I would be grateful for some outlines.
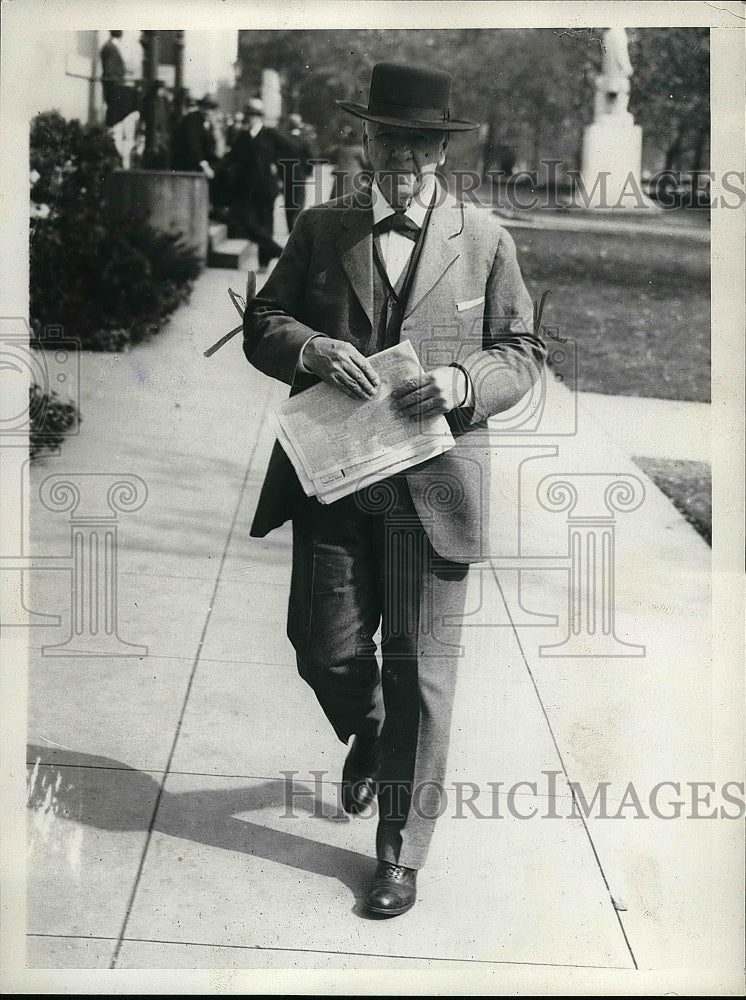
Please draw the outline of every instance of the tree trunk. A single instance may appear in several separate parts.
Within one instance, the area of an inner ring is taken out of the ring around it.
[[[669,170],[678,169],[680,164],[680,158],[683,135],[683,126],[680,122],[678,126],[676,136],[673,142],[666,151],[664,169]]]
[[[698,171],[705,171],[708,167],[709,156],[705,158],[705,152],[708,146],[709,134],[709,125],[704,125],[698,130],[693,157],[693,170]]]
[[[533,136],[533,164],[532,169],[538,171],[540,159],[542,134],[540,128],[535,128]]]

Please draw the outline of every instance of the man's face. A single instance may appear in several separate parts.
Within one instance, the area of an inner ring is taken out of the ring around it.
[[[434,172],[439,164],[444,161],[447,144],[447,135],[442,131],[420,130],[365,122],[364,143],[368,158],[375,172],[378,185],[392,207],[406,207],[410,199],[418,193],[428,173]]]

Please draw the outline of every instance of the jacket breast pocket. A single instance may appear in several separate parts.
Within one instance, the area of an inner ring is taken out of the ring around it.
[[[484,304],[485,300],[485,296],[483,295],[478,297],[462,301],[456,303],[456,308],[458,313],[462,313],[474,309]]]

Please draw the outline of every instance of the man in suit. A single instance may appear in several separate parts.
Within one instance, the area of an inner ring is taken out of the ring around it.
[[[103,96],[107,106],[106,125],[111,126],[117,123],[112,120],[112,111],[110,110],[115,103],[125,79],[125,64],[120,48],[120,42],[123,32],[119,30],[111,30],[107,41],[102,47],[100,51]]]
[[[486,418],[515,405],[534,384],[545,358],[545,345],[532,331],[532,304],[520,275],[512,240],[490,212],[460,203],[443,189],[434,172],[445,160],[449,134],[477,126],[449,117],[450,75],[430,68],[380,63],[373,69],[368,106],[340,102],[343,109],[364,120],[364,147],[375,176],[369,189],[307,210],[300,216],[277,266],[245,318],[244,354],[256,368],[301,390],[318,379],[363,402],[379,390],[368,356],[409,338],[425,372],[397,393],[395,404],[407,418],[445,414],[457,446],[439,456],[327,506],[303,494],[290,462],[276,442],[251,530],[260,537],[290,518],[293,524],[293,563],[288,628],[301,676],[310,684],[339,739],[351,745],[342,773],[342,805],[351,813],[361,812],[377,796],[376,870],[365,894],[369,911],[386,917],[404,913],[416,902],[416,873],[423,865],[442,800],[459,646],[459,627],[440,628],[463,615],[468,566],[486,557],[490,479]],[[379,669],[374,638],[380,623],[382,664]]]
[[[270,261],[280,255],[282,247],[274,241],[274,205],[280,190],[279,161],[286,149],[277,130],[265,125],[263,102],[258,99],[250,99],[244,110],[244,126],[237,136],[230,154],[233,170],[233,180],[235,199],[233,207],[236,235],[250,239],[257,243],[260,269],[265,269]]]
[[[171,169],[179,171],[201,172],[209,181],[215,177],[214,168],[217,161],[216,140],[209,112],[219,105],[207,95],[195,102],[191,97],[187,98],[186,112],[174,127],[171,156]]]
[[[313,152],[307,136],[307,131],[300,114],[294,113],[288,116],[288,126],[281,140],[285,148],[280,157],[279,163],[281,168],[284,205],[288,232],[292,230],[298,216],[305,206],[306,190],[306,182],[313,170]]]
[[[142,99],[140,88],[136,85],[126,83],[127,68],[120,48],[123,32],[120,30],[109,30],[109,38],[100,51],[102,89],[104,101],[106,105],[105,118],[105,125],[110,130],[124,167],[129,167],[133,149],[136,143],[137,126],[141,109]]]

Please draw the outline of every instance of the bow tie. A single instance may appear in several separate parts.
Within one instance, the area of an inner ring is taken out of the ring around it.
[[[396,212],[389,215],[379,222],[374,225],[374,233],[377,235],[382,235],[388,232],[393,231],[415,242],[418,238],[421,228],[402,212]]]

